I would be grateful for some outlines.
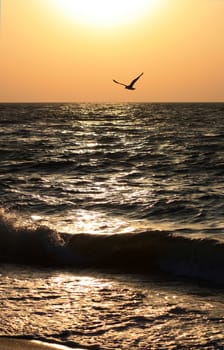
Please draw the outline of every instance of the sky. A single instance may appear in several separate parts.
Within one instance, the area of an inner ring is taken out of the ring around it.
[[[1,0],[0,47],[0,102],[224,102],[224,0],[23,0]],[[145,72],[136,84],[136,90],[130,91],[114,83],[113,78],[127,84],[141,72]]]

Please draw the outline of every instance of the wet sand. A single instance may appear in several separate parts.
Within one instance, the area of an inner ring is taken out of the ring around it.
[[[18,339],[3,337],[5,338],[0,338],[0,350],[84,350],[80,348],[72,348],[65,346],[37,341],[27,340]]]

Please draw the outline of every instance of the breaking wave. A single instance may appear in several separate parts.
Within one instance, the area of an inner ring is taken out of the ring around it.
[[[220,285],[224,285],[224,241],[217,237],[213,238],[205,236],[195,237],[177,235],[168,231],[147,231],[132,233],[103,235],[89,234],[62,234],[46,226],[31,226],[18,224],[18,218],[1,209],[0,216],[0,261],[3,263],[17,263],[40,266],[61,267],[71,266],[75,268],[110,269],[121,272],[148,274],[153,273],[162,273],[194,279],[198,281],[205,281]]]

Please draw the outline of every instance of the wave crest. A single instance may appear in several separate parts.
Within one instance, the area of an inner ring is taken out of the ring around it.
[[[102,235],[84,234],[64,235],[46,226],[35,226],[19,225],[15,217],[1,209],[0,214],[0,261],[10,263],[34,264],[41,266],[48,266],[55,267],[68,266],[78,268],[105,269],[109,268],[121,272],[136,273],[162,273],[212,282],[220,285],[224,285],[224,242],[218,238],[182,236],[174,234],[168,231],[148,231],[133,233]]]

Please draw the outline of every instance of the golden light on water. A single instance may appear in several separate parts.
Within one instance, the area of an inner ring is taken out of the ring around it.
[[[160,222],[151,220],[143,219],[138,219],[126,218],[121,215],[114,216],[108,215],[106,213],[89,210],[80,209],[75,212],[66,213],[64,219],[61,217],[46,217],[41,219],[41,224],[47,224],[51,223],[51,227],[55,229],[59,232],[67,233],[72,235],[85,233],[90,234],[98,235],[123,234],[135,232],[149,231],[158,230],[170,230],[181,229],[183,225],[178,225],[174,222]],[[197,226],[192,224],[192,228],[201,228]],[[188,228],[191,228],[191,226],[188,225]]]
[[[99,234],[108,234],[125,233],[130,232],[136,229],[135,225],[131,225],[129,220],[121,216],[109,216],[105,213],[92,210],[79,209],[78,211],[68,213],[65,220],[58,220],[55,217],[55,222],[53,222],[53,226],[58,230],[56,231],[72,234],[80,233]],[[54,221],[54,219],[51,218],[51,221]]]

